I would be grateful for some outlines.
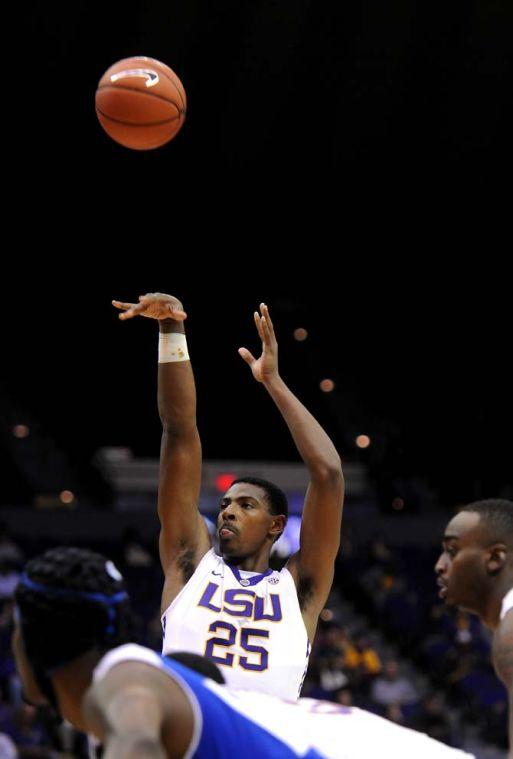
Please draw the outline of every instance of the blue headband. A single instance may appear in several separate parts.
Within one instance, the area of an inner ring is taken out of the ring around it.
[[[115,605],[123,600],[128,599],[128,595],[125,591],[121,591],[111,596],[101,593],[90,592],[59,588],[35,582],[24,573],[20,577],[20,583],[31,590],[62,598],[77,599],[81,598],[106,604],[109,618],[109,625],[106,630],[106,634],[114,634],[114,629],[113,623],[116,615]]]

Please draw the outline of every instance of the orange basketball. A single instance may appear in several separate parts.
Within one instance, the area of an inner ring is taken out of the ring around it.
[[[123,146],[137,150],[149,150],[165,144],[175,136],[184,122],[186,113],[186,96],[184,88],[178,76],[165,64],[149,57],[138,56],[121,60],[111,66],[100,79],[95,98],[96,112],[101,125],[111,138]]]

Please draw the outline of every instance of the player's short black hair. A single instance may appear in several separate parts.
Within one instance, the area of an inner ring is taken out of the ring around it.
[[[85,549],[70,547],[60,547],[50,550],[30,561],[26,565],[15,594],[17,610],[25,651],[41,688],[52,701],[48,678],[55,670],[96,646],[102,652],[133,640],[134,625],[130,604],[123,579],[113,563],[101,555]]]
[[[492,534],[494,540],[501,540],[513,545],[513,502],[506,499],[488,499],[471,503],[463,507],[460,511],[474,512],[479,514],[482,521],[486,523]]]
[[[211,679],[220,684],[225,684],[225,679],[218,666],[211,660],[198,654],[183,651],[180,651],[165,655],[166,657],[177,661],[190,669]]]
[[[245,483],[260,487],[266,494],[269,505],[270,513],[274,515],[284,515],[288,518],[288,502],[285,493],[277,486],[273,483],[263,478],[249,476],[237,479],[232,482],[230,487],[236,484]]]

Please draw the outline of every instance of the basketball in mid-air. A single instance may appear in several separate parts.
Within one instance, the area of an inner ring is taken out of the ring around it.
[[[98,84],[95,99],[96,112],[103,129],[117,142],[126,147],[137,150],[148,150],[162,146],[177,134],[184,122],[186,113],[186,96],[184,88],[179,78],[169,66],[150,57],[138,56],[121,60],[111,66],[103,75]]]

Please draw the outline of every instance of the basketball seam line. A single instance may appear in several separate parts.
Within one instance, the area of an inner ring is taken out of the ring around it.
[[[181,112],[176,116],[160,121],[153,122],[135,123],[126,121],[112,117],[105,113],[100,109],[96,106],[96,112],[102,116],[110,121],[127,126],[134,127],[146,127],[159,126],[180,119],[181,115]]]
[[[173,85],[177,92],[180,98],[181,104],[182,102],[182,107],[185,113],[186,107],[185,102],[184,102],[180,91],[175,82],[167,75],[165,71],[160,72],[167,78],[169,82]]]
[[[176,107],[179,113],[186,113],[173,101],[159,94],[137,88],[124,85],[118,85],[106,84],[98,87],[97,91],[101,91],[105,89],[109,89],[129,91],[140,93],[163,101],[172,105]]]

